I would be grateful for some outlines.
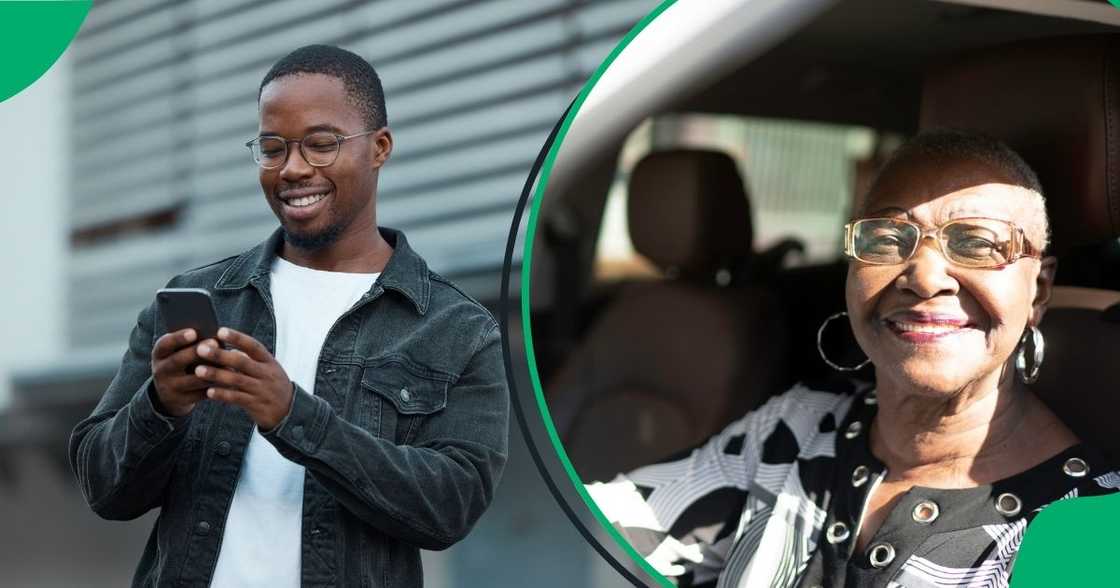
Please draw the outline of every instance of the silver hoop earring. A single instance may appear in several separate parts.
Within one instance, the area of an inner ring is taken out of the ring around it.
[[[848,367],[839,365],[830,360],[826,355],[823,349],[822,341],[824,332],[828,324],[835,319],[848,316],[847,312],[841,311],[826,318],[818,330],[817,335],[817,349],[823,361],[828,365],[835,370],[843,372],[849,372],[856,371],[864,367],[870,362],[870,358],[866,359],[861,363],[855,366]]]
[[[1016,370],[1022,382],[1026,384],[1032,384],[1037,381],[1045,353],[1045,343],[1041,331],[1031,324],[1024,333],[1021,340],[1015,363]],[[1028,362],[1028,355],[1031,360]]]

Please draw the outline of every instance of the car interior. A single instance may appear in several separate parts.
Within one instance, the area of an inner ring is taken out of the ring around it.
[[[570,460],[584,481],[611,479],[617,473],[689,450],[747,411],[796,382],[838,377],[817,355],[817,330],[826,317],[843,309],[846,267],[837,241],[833,257],[805,262],[798,237],[779,238],[759,249],[752,240],[760,231],[752,208],[751,171],[717,150],[685,145],[656,146],[624,174],[630,241],[655,270],[608,281],[595,275],[596,249],[611,184],[620,175],[618,157],[598,158],[578,173],[581,180],[548,197],[534,249],[533,283],[548,291],[532,308],[533,347],[548,409]],[[1046,357],[1035,390],[1084,440],[1117,457],[1120,441],[1111,431],[1120,400],[1115,393],[1120,353],[1120,28],[1079,19],[926,0],[884,2],[854,0],[837,4],[762,55],[746,61],[708,88],[683,88],[669,108],[647,114],[651,120],[692,112],[867,127],[879,138],[872,158],[852,162],[852,198],[858,198],[893,137],[905,137],[927,128],[957,128],[985,133],[1007,142],[1040,174],[1053,229],[1049,254],[1059,257],[1056,289],[1041,328],[1046,338]],[[839,364],[857,364],[862,356],[851,342],[825,344]],[[870,365],[856,375],[871,378]]]

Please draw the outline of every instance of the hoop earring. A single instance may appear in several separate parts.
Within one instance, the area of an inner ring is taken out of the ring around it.
[[[856,371],[864,367],[870,362],[870,358],[865,359],[863,362],[855,366],[841,366],[835,363],[828,358],[825,353],[822,346],[823,334],[828,324],[835,319],[848,316],[847,312],[841,311],[826,318],[818,330],[817,335],[817,348],[821,358],[828,365],[835,370],[843,372],[849,372]]]
[[[1031,324],[1024,333],[1021,340],[1015,363],[1016,370],[1022,382],[1026,384],[1032,384],[1037,381],[1045,353],[1045,343],[1041,331]],[[1031,361],[1028,366],[1028,353]],[[1032,350],[1027,352],[1029,346]]]

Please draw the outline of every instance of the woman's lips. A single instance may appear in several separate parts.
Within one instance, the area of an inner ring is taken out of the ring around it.
[[[888,314],[883,320],[890,331],[903,340],[912,343],[930,343],[961,334],[974,328],[967,317],[951,314],[907,311]]]

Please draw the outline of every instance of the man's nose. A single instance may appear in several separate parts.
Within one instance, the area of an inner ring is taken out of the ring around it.
[[[904,290],[908,290],[922,298],[930,298],[942,294],[956,294],[959,290],[959,284],[951,272],[952,264],[943,254],[937,241],[933,238],[924,238],[918,243],[916,252],[905,264],[905,268],[896,281],[896,286]]]
[[[288,147],[288,151],[286,160],[280,171],[281,178],[287,181],[293,181],[306,178],[314,173],[314,168],[309,164],[303,156],[302,150],[298,142],[291,142]]]

